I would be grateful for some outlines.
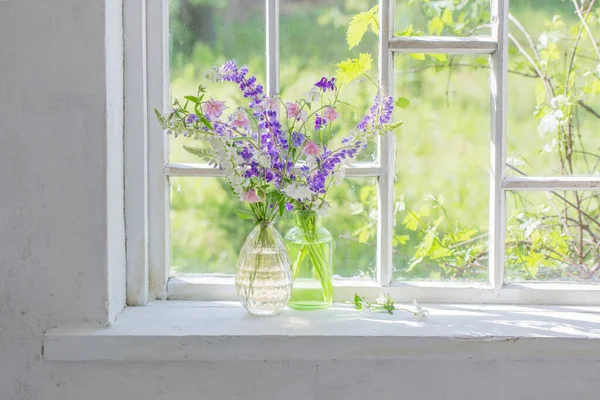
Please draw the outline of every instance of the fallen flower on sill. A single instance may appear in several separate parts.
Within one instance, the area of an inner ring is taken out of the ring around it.
[[[429,313],[427,309],[422,308],[415,299],[413,302],[414,310],[402,307],[396,307],[394,301],[388,293],[381,294],[376,300],[376,303],[370,303],[362,297],[355,293],[353,303],[357,311],[358,310],[369,310],[375,312],[386,312],[389,314],[393,314],[393,312],[399,310],[408,312],[418,319],[425,319]]]

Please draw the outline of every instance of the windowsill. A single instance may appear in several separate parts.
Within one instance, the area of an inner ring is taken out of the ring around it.
[[[233,303],[158,301],[143,307],[128,307],[109,328],[89,327],[56,328],[48,331],[44,338],[44,358],[53,361],[187,361],[279,360],[362,359],[472,359],[517,360],[578,359],[597,360],[600,353],[600,307],[427,305],[430,315],[426,320],[416,320],[407,312],[397,311],[394,315],[358,312],[348,305],[336,305],[329,310],[313,312],[286,310],[276,317],[260,318],[249,316],[242,307]]]

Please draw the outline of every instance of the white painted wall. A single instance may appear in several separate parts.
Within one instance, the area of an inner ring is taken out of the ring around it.
[[[119,0],[72,0],[0,0],[0,400],[213,399],[455,399],[597,399],[600,394],[600,362],[529,362],[432,360],[403,362],[266,362],[164,363],[126,364],[97,362],[77,363],[47,362],[41,358],[43,331],[63,323],[85,321],[104,324],[122,307],[124,294],[122,229],[121,162],[119,156],[121,141],[121,79],[115,73],[119,68],[120,25]],[[108,288],[108,274],[117,274],[121,286]],[[104,53],[107,44],[112,52]]]

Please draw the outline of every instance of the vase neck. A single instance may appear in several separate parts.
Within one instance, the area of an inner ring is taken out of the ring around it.
[[[315,211],[307,210],[300,210],[295,212],[294,217],[295,215],[295,223],[297,227],[304,231],[310,232],[314,232],[318,227],[320,222],[318,217]]]

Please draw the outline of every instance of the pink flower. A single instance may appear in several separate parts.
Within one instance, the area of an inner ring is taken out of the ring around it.
[[[322,151],[321,147],[316,144],[315,142],[311,141],[309,141],[305,146],[303,150],[305,155],[316,156],[320,155]]]
[[[245,111],[242,109],[238,109],[233,113],[231,117],[232,121],[232,125],[237,128],[242,128],[249,129],[250,127],[250,122]]]
[[[305,122],[308,118],[307,112],[305,110],[301,110],[298,104],[296,103],[287,102],[286,107],[288,114],[289,117],[294,118],[297,120]]]
[[[287,112],[289,117],[294,118],[296,118],[300,112],[300,109],[298,104],[297,103],[287,102],[286,105]]]
[[[278,111],[279,105],[279,99],[275,97],[266,97],[263,102],[263,106],[265,110],[270,111]],[[287,103],[290,104],[292,103]]]
[[[250,203],[256,203],[261,201],[261,199],[253,188],[250,188],[247,192],[243,193],[241,197],[241,200]]]
[[[224,101],[219,101],[212,99],[207,102],[202,104],[202,109],[205,115],[210,119],[217,119],[221,116],[223,112],[227,107]]]
[[[326,107],[322,114],[323,118],[329,122],[332,122],[339,118],[339,113],[333,107],[329,106],[330,107]]]
[[[302,110],[297,117],[297,120],[304,122],[306,122],[308,118],[308,116],[306,110]]]

